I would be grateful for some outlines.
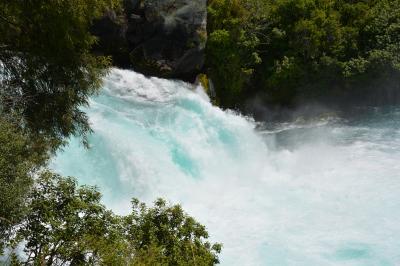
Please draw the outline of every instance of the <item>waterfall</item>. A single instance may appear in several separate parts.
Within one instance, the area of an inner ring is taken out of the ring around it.
[[[97,185],[104,196],[104,203],[118,213],[125,214],[130,210],[130,200],[133,196],[149,203],[160,197],[182,205],[187,212],[207,227],[212,241],[222,242],[224,246],[221,261],[221,265],[395,265],[400,262],[400,150],[400,109],[371,110],[366,114],[353,119],[322,119],[307,123],[282,124],[272,130],[256,131],[256,123],[250,118],[213,106],[202,89],[182,82],[151,78],[130,71],[115,69],[105,78],[102,92],[90,100],[90,107],[86,108],[94,134],[89,137],[91,148],[85,151],[78,139],[71,139],[69,145],[52,161],[52,168],[64,175],[76,176],[81,184]]]

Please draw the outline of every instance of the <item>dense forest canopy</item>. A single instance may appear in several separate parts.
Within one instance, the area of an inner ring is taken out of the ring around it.
[[[387,102],[399,97],[400,65],[400,0],[362,0],[358,1],[336,0],[282,0],[278,1],[262,0],[212,0],[209,4],[209,13],[207,55],[208,74],[215,83],[218,101],[222,106],[234,108],[240,107],[244,99],[256,95],[262,97],[267,104],[292,106],[300,101],[318,100],[361,101],[373,99],[372,104],[377,104],[379,100]]]

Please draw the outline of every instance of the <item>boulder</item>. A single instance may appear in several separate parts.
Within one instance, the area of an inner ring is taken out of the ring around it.
[[[206,29],[206,21],[207,17],[206,6],[206,0],[145,0],[141,1],[133,1],[137,3],[128,15],[129,22],[126,37],[131,49],[130,55],[131,61],[135,69],[145,74],[167,77],[187,79],[194,79],[196,75],[201,69],[204,63],[204,52],[207,34]]]
[[[129,57],[129,53],[130,51],[127,39],[126,38],[126,34],[128,27],[128,22],[124,14],[117,14],[114,10],[109,10],[103,17],[95,22],[91,28],[91,33],[98,37],[98,42],[94,48],[94,52],[104,55],[111,56],[113,61],[113,65],[123,68],[129,68],[131,64]]]
[[[99,45],[96,49],[104,54],[113,56],[114,65],[125,68],[131,68],[146,75],[150,75],[168,78],[179,78],[184,80],[193,81],[204,65],[205,53],[204,51],[207,37],[206,27],[207,13],[207,0],[124,0],[124,13],[122,17],[110,11],[100,20],[93,25],[93,33],[99,37]]]

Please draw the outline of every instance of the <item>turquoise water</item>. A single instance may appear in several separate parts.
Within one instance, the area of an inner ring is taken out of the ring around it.
[[[256,124],[250,119],[231,112],[225,112],[211,105],[202,90],[184,83],[148,78],[132,72],[115,69],[105,80],[103,93],[92,99],[87,110],[94,133],[90,138],[91,149],[85,150],[75,138],[54,160],[52,167],[64,175],[76,176],[82,184],[97,185],[103,193],[105,204],[118,213],[129,213],[129,202],[133,196],[150,203],[157,197],[164,197],[175,203],[181,203],[184,209],[208,227],[212,240],[224,243],[221,265],[400,265],[400,108],[370,109],[348,119],[328,118],[307,122],[298,122],[276,125],[268,130],[256,130]]]

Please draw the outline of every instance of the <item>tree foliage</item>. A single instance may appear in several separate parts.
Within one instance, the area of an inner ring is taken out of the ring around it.
[[[87,97],[96,92],[99,87],[101,78],[108,65],[108,59],[91,54],[91,48],[96,40],[89,32],[90,23],[112,5],[114,1],[104,0],[42,0],[0,0],[0,207],[0,236],[3,241],[10,233],[9,228],[19,222],[24,213],[26,196],[30,190],[33,178],[46,163],[50,152],[54,152],[70,134],[80,134],[84,136],[90,130],[85,114],[78,109],[87,102]]]
[[[259,55],[256,49],[261,42],[255,31],[256,27],[251,22],[253,14],[242,4],[241,0],[212,0],[208,7],[208,20],[209,34],[207,45],[207,65],[209,69],[209,75],[215,83],[217,90],[218,97],[217,101],[224,106],[233,106],[237,103],[254,71],[255,66],[261,62]]]
[[[261,94],[267,103],[290,106],[301,100],[314,100],[335,99],[340,101],[347,100],[375,100],[379,98],[387,102],[400,95],[399,80],[400,82],[399,54],[400,0],[360,0],[356,1],[338,0],[333,1],[329,0],[240,0],[234,1],[212,0],[210,4],[210,20],[216,22],[210,24],[209,30],[210,38],[208,51],[221,51],[221,56],[211,52],[208,61],[209,73],[217,87],[216,91],[221,103],[226,107],[237,107],[246,97],[256,94]],[[246,80],[238,72],[247,69],[249,65],[247,60],[251,54],[257,54],[259,59],[252,64]],[[232,39],[232,32],[242,32],[243,39]],[[239,46],[245,40],[253,45]],[[233,10],[245,10],[241,12],[233,12]],[[236,23],[226,23],[232,21]]]
[[[153,208],[149,208],[144,204],[135,199],[132,201],[133,209],[132,213],[125,218],[128,239],[133,249],[137,251],[134,261],[134,265],[155,265],[159,264],[164,265],[213,265],[219,262],[217,255],[221,250],[221,244],[213,244],[203,241],[209,237],[205,227],[197,222],[191,217],[185,214],[180,205],[168,206],[164,200],[158,199]]]
[[[36,152],[28,137],[20,132],[20,130],[11,123],[0,117],[0,207],[0,254],[5,240],[7,240],[12,232],[12,226],[20,222],[26,212],[25,203],[26,196],[29,192],[32,181],[32,176],[39,167],[44,163],[47,158],[42,154]]]
[[[217,255],[222,247],[218,244],[212,245],[204,240],[208,238],[208,234],[205,228],[185,213],[179,205],[170,206],[162,199],[157,200],[154,207],[149,207],[135,199],[133,203],[132,213],[126,216],[117,216],[100,204],[101,194],[93,187],[84,186],[79,188],[74,178],[64,178],[50,172],[43,172],[37,181],[29,197],[28,214],[16,229],[16,233],[10,243],[18,244],[23,242],[25,256],[11,256],[16,264],[33,265],[168,265],[213,265],[219,262]]]
[[[79,134],[84,136],[90,129],[85,114],[78,108],[87,103],[87,98],[98,90],[102,75],[109,63],[109,58],[93,55],[90,50],[97,39],[89,33],[89,28],[93,20],[102,15],[105,10],[113,5],[114,0],[45,0],[41,1],[33,0],[0,0],[0,111],[5,115],[18,113],[22,118],[22,126],[31,132],[34,136],[47,142],[51,148],[55,148],[62,144],[64,138],[72,134]]]
[[[69,178],[64,178],[45,171],[40,177],[29,196],[28,207],[28,213],[18,228],[14,242],[26,241],[25,250],[27,257],[23,263],[30,265],[59,265],[67,263],[74,265],[94,264],[100,260],[98,243],[111,244],[118,238],[116,223],[118,219],[100,203],[100,193],[89,187],[77,187],[75,179]]]

